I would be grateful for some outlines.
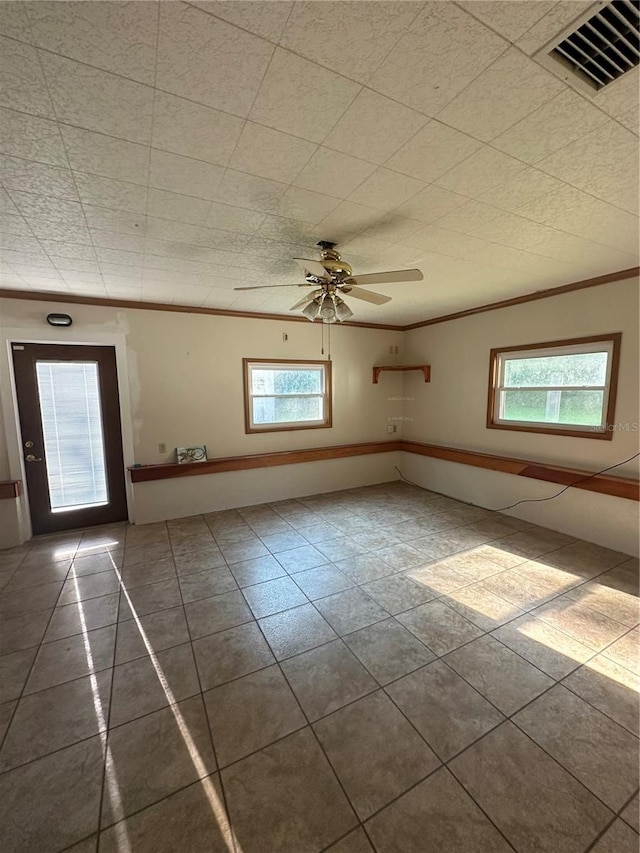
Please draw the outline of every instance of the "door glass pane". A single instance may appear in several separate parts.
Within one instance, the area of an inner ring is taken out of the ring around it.
[[[52,511],[60,511],[108,502],[102,419],[100,403],[98,365],[94,362],[59,362],[39,361],[36,366],[50,500]]]

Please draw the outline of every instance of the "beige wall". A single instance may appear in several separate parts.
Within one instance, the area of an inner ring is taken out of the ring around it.
[[[415,374],[406,374],[404,387],[405,407],[404,438],[589,470],[601,470],[637,453],[639,432],[615,431],[612,441],[486,429],[486,419],[490,349],[621,331],[623,336],[615,421],[630,425],[639,423],[638,281],[628,280],[455,320],[405,333],[405,356],[407,360],[431,363],[431,383],[425,386]],[[552,503],[525,504],[513,514],[616,548],[638,551],[637,503],[570,490]],[[420,460],[412,454],[404,454],[405,475],[431,488],[495,509],[521,499],[543,497],[559,490],[552,485],[431,460]],[[638,459],[611,472],[620,476],[638,476]]]
[[[320,324],[221,317],[205,315],[7,300],[0,300],[0,330],[13,330],[9,337],[62,342],[92,342],[94,335],[123,339],[126,345],[128,412],[123,413],[133,426],[133,461],[144,464],[173,461],[175,446],[205,443],[211,457],[218,457],[392,439],[387,433],[388,419],[400,416],[402,403],[389,397],[401,397],[402,377],[387,373],[378,385],[372,384],[371,365],[401,358],[402,354],[390,356],[389,349],[402,344],[402,332],[344,327],[331,329],[334,397],[333,428],[245,435],[242,358],[322,359]],[[143,483],[135,487],[135,518],[138,523],[282,497],[283,484],[291,478],[285,467],[271,471],[266,484],[262,475],[254,475],[255,500],[245,478],[233,475],[222,480],[216,475],[182,479],[166,486],[164,498],[158,495],[158,488]],[[369,483],[398,477],[387,456],[367,465],[351,460],[319,466],[301,466],[297,473],[298,495],[359,485],[368,471]],[[46,324],[46,313],[63,309],[75,319],[70,329],[56,330]],[[7,443],[0,432],[0,480],[17,476],[7,455]],[[6,369],[1,390],[6,418],[13,403]],[[157,444],[166,443],[168,453],[160,454]]]

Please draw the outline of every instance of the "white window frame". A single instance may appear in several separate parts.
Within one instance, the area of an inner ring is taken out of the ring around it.
[[[620,333],[610,335],[566,341],[497,349],[491,351],[489,399],[487,418],[487,427],[513,430],[611,439],[619,358]],[[559,422],[511,420],[503,416],[504,396],[503,392],[509,390],[544,391],[604,391],[600,425],[567,424]],[[569,355],[607,352],[606,376],[604,385],[514,386],[505,386],[504,381],[506,365],[509,360]]]
[[[332,424],[331,362],[314,360],[302,361],[297,360],[243,359],[245,410],[245,433],[258,433],[309,429],[330,428]],[[320,394],[268,394],[262,395],[253,393],[252,370],[269,370],[290,369],[294,370],[315,369],[321,369],[323,389]],[[272,422],[264,424],[256,424],[253,420],[253,400],[262,396],[273,397],[308,397],[321,398],[323,403],[323,418],[318,420],[306,420],[286,422]]]

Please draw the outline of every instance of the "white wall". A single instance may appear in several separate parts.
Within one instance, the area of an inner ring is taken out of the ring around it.
[[[431,383],[425,386],[417,374],[405,374],[405,408],[404,437],[413,440],[594,471],[610,466],[638,452],[638,431],[616,431],[611,441],[488,429],[486,421],[490,349],[621,331],[623,335],[615,421],[629,425],[638,424],[639,359],[638,354],[638,280],[628,280],[433,325],[405,333],[405,356],[408,361],[431,363]],[[638,552],[638,506],[633,502],[573,489],[551,502],[521,505],[512,514],[629,553]],[[490,508],[500,508],[521,499],[545,497],[560,490],[556,485],[403,453],[402,468],[404,475],[428,488]],[[612,475],[638,477],[638,460],[611,471]]]
[[[123,416],[132,432],[133,460],[142,464],[173,461],[175,446],[206,444],[211,458],[393,439],[387,432],[388,419],[398,415],[402,403],[388,398],[401,396],[401,376],[386,373],[379,385],[372,384],[371,369],[375,363],[389,363],[389,348],[402,345],[401,332],[353,327],[333,327],[331,333],[334,397],[333,428],[247,435],[244,431],[242,358],[321,359],[321,326],[317,324],[217,316],[0,299],[0,338],[69,342],[125,341],[128,384]],[[285,466],[267,471],[208,475],[134,486],[133,515],[138,523],[280,498],[291,488],[292,472]],[[380,457],[374,462],[347,460],[296,466],[297,496],[397,478],[397,472]],[[0,480],[20,477],[20,442],[0,436]],[[0,386],[5,423],[13,418],[9,368],[0,364]],[[72,328],[59,331],[46,325],[46,314],[58,309],[73,315]],[[4,343],[0,359],[9,359],[8,348]],[[166,443],[167,454],[159,454],[158,443]]]

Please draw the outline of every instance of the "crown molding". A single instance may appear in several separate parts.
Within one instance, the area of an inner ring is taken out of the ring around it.
[[[163,303],[84,296],[65,293],[13,290],[0,288],[0,298],[119,308],[138,310],[148,310],[235,318],[308,323],[307,319],[299,315],[288,315],[240,311]],[[562,295],[577,291],[636,277],[640,274],[640,267],[634,267],[548,289],[536,291],[513,298],[485,304],[456,312],[405,325],[372,323],[353,321],[347,321],[339,325],[350,327],[394,331],[408,331],[483,313]]]

